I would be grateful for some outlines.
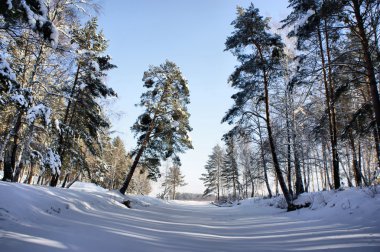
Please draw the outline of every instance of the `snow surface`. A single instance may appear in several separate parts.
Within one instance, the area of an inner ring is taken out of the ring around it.
[[[348,189],[341,192],[326,192],[318,194],[306,194],[299,198],[300,202],[313,201],[311,209],[303,209],[289,213],[273,206],[282,204],[280,198],[265,200],[250,199],[232,207],[217,207],[210,204],[180,201],[168,202],[145,196],[124,196],[87,183],[75,183],[72,189],[55,188],[0,182],[0,250],[9,252],[18,251],[155,251],[320,251],[324,250],[335,251],[380,251],[380,189]],[[119,203],[127,198],[131,201],[132,208],[130,209]]]

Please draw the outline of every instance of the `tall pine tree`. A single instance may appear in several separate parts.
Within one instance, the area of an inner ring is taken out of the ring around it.
[[[283,57],[283,46],[280,36],[270,33],[269,19],[265,19],[259,15],[259,10],[252,4],[246,9],[238,7],[237,18],[231,23],[235,28],[231,36],[226,39],[226,49],[232,52],[237,58],[240,63],[236,68],[229,80],[234,88],[240,91],[232,96],[235,102],[233,106],[222,120],[232,123],[235,118],[244,114],[246,110],[245,106],[255,99],[257,104],[264,102],[265,110],[265,115],[261,117],[265,120],[274,168],[289,209],[293,211],[292,197],[289,192],[281,170],[273,134],[270,112],[270,102],[269,87],[282,75],[281,66],[281,61]]]
[[[147,90],[141,97],[140,106],[145,108],[144,113],[138,117],[136,123],[132,126],[132,130],[138,138],[136,150],[134,152],[134,161],[120,191],[123,195],[128,187],[136,168],[139,163],[148,168],[150,173],[150,178],[155,179],[159,174],[160,159],[165,159],[172,158],[175,164],[180,165],[179,153],[183,153],[187,149],[192,148],[191,138],[187,135],[192,129],[189,124],[189,114],[187,110],[187,106],[190,102],[188,85],[179,68],[173,62],[167,61],[159,66],[152,66],[149,70],[145,72],[143,78],[144,86]]]

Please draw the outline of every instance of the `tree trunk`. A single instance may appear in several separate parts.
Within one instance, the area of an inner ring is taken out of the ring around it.
[[[374,67],[369,46],[368,36],[367,36],[362,15],[360,9],[360,5],[358,0],[351,0],[353,4],[353,9],[357,23],[356,27],[360,37],[361,46],[365,64],[366,74],[369,80],[370,91],[372,100],[373,110],[375,115],[375,119],[377,128],[377,132],[380,133],[380,106],[379,93],[377,88],[377,84]],[[378,161],[380,158],[378,156]]]
[[[339,163],[339,158],[337,150],[337,144],[336,139],[334,133],[334,128],[333,123],[332,112],[333,108],[330,106],[332,105],[331,100],[331,89],[329,88],[329,84],[327,80],[326,66],[323,46],[322,41],[322,37],[321,32],[319,27],[317,31],[318,33],[318,40],[320,51],[321,60],[322,66],[323,80],[325,89],[326,103],[327,110],[329,123],[328,122],[329,128],[330,137],[332,152],[333,168],[334,188],[337,189],[340,187]]]
[[[33,178],[33,168],[34,166],[32,161],[30,165],[30,170],[29,175],[27,181],[28,184],[32,184]]]
[[[265,105],[266,123],[268,133],[268,137],[273,163],[278,180],[284,196],[288,206],[288,210],[294,210],[294,206],[292,202],[292,197],[289,192],[287,187],[281,170],[280,167],[278,159],[274,140],[271,125],[270,111],[269,102],[268,80],[267,73],[265,67],[263,68],[264,92]],[[263,59],[262,54],[260,49],[258,48],[260,53],[261,59]]]
[[[292,135],[293,147],[294,163],[296,180],[295,182],[296,192],[296,196],[300,195],[300,194],[304,193],[304,186],[302,180],[302,174],[300,161],[298,147],[297,142],[297,138],[295,126],[295,118],[293,114],[292,127]]]
[[[52,175],[49,185],[53,187],[56,187],[58,183],[59,177],[59,175],[57,174],[53,174],[55,175]]]
[[[261,157],[263,164],[264,178],[268,193],[269,198],[272,198],[272,194],[271,189],[269,184],[269,180],[268,178],[266,162],[264,152],[264,147],[262,139],[261,129],[260,122],[258,122],[258,127],[260,142],[260,146],[261,152],[260,150]]]
[[[328,184],[330,189],[334,188],[333,187],[333,185],[331,184],[329,172],[328,162],[326,152],[325,142],[323,140],[322,142],[322,149],[323,165],[325,170],[326,178]]]
[[[251,181],[251,187],[252,189],[251,194],[251,198],[255,197],[254,196],[254,189],[255,191],[254,182],[252,178]]]
[[[176,190],[175,185],[174,183],[173,187],[172,200],[175,200]]]
[[[21,128],[22,120],[22,116],[23,112],[20,112],[18,115],[16,123],[13,130],[13,143],[11,155],[11,164],[4,167],[4,174],[3,181],[13,181],[13,172],[15,171],[16,167],[17,152],[19,137],[19,132]]]
[[[64,188],[65,188],[67,182],[69,178],[70,173],[66,173],[66,175],[65,176],[61,187]]]
[[[125,180],[122,186],[119,191],[120,191],[121,194],[125,194],[126,190],[127,190],[134,173],[141,157],[145,149],[145,145],[147,144],[142,144],[142,145],[139,150],[129,171]],[[146,135],[144,142],[146,141],[146,142],[148,141],[148,137]]]
[[[286,117],[286,121],[287,139],[287,180],[289,191],[289,193],[293,196],[292,184],[291,177],[292,179],[291,154],[291,143],[290,122],[288,107],[288,104],[286,104],[285,111]],[[287,103],[289,103],[289,98],[287,98]]]
[[[74,180],[69,183],[66,187],[66,188],[70,188],[79,178],[82,171],[81,168],[80,170],[74,179]]]
[[[5,136],[4,140],[0,145],[0,169],[4,168],[4,173],[5,171],[5,167],[3,167],[4,162],[5,150],[8,144],[13,132],[13,130],[8,130],[7,134]],[[16,113],[16,114],[13,118],[11,123],[10,124],[14,129],[14,125],[17,123],[18,117],[18,113]],[[11,172],[10,170],[9,172]],[[4,175],[5,177],[5,174]]]
[[[163,91],[162,96],[161,96],[156,109],[155,109],[153,118],[146,133],[143,141],[137,154],[131,167],[123,184],[119,191],[120,191],[120,193],[124,195],[129,185],[135,170],[144,151],[149,142],[150,138],[150,134],[151,134],[155,126],[155,122],[158,115],[158,109],[163,101],[168,91],[169,86],[166,84]]]
[[[349,135],[350,144],[352,153],[352,158],[353,170],[356,186],[360,187],[361,185],[362,187],[361,171],[360,173],[358,158],[357,160],[357,155],[355,146],[355,142],[353,137],[352,130],[350,130]]]

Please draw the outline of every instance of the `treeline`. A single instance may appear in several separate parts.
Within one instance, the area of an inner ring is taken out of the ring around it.
[[[11,1],[1,1],[0,10],[0,170],[3,170],[3,181],[45,184],[55,186],[59,183],[66,188],[72,182],[81,178],[111,189],[120,188],[131,163],[131,159],[120,138],[111,139],[110,122],[103,108],[106,103],[118,95],[106,84],[107,73],[116,66],[112,64],[110,56],[106,55],[107,40],[99,29],[96,17],[91,19],[91,14],[96,14],[100,7],[90,0],[74,0],[70,1],[56,0],[51,1],[37,0],[13,0]],[[130,192],[149,193],[150,187],[146,180],[147,172],[140,166],[141,173],[146,177],[136,176],[136,180],[130,188]]]
[[[178,200],[195,201],[212,201],[216,198],[213,196],[209,196],[205,197],[201,194],[191,193],[177,193],[175,199]]]
[[[294,209],[293,200],[304,191],[338,189],[343,185],[354,186],[367,186],[373,184],[378,176],[380,167],[380,147],[379,143],[380,123],[380,104],[378,91],[380,78],[380,47],[379,43],[380,2],[375,0],[327,0],[321,1],[289,0],[291,12],[283,22],[280,30],[270,26],[270,19],[262,17],[252,3],[248,8],[237,7],[237,18],[232,23],[234,30],[226,41],[226,51],[230,51],[236,58],[239,63],[229,78],[230,85],[238,91],[232,97],[234,104],[221,121],[235,126],[224,136],[227,146],[227,152],[215,146],[206,166],[207,173],[203,175],[207,189],[204,194],[228,195],[244,197],[253,196],[258,185],[270,198],[273,194],[273,183],[277,192],[280,187],[290,210]]]

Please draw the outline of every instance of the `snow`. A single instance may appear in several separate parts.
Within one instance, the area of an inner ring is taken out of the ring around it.
[[[43,104],[40,103],[28,109],[26,117],[26,119],[29,125],[32,125],[38,117],[39,117],[43,118],[45,125],[49,125],[50,123],[51,109]]]
[[[168,202],[145,196],[123,196],[117,192],[106,190],[89,183],[74,183],[73,188],[67,189],[25,185],[16,183],[0,182],[0,242],[2,251],[12,252],[21,251],[126,251],[278,251],[380,251],[380,187],[369,189],[351,189],[335,192],[325,192],[318,194],[303,194],[298,201],[306,202],[314,197],[313,208],[301,209],[290,213],[270,205],[282,199],[278,198],[268,200],[258,199],[245,200],[232,207],[218,207],[202,202],[192,202],[180,201]],[[128,208],[119,202],[131,200],[132,208]]]
[[[43,159],[43,167],[45,167],[49,168],[54,175],[56,174],[60,175],[61,162],[60,157],[60,156],[53,151],[53,150],[49,148],[46,153]]]
[[[49,20],[48,22],[47,16],[48,12],[46,4],[44,0],[38,0],[39,4],[38,12],[42,13],[41,14],[41,15],[36,13],[32,11],[30,7],[26,2],[25,0],[21,0],[21,5],[24,10],[25,10],[28,21],[28,23],[32,29],[41,28],[46,24],[49,24],[49,28],[51,29],[50,40],[51,46],[55,49],[58,43],[58,36],[59,34],[57,29]]]
[[[7,57],[3,52],[0,52],[0,74],[4,76],[6,78],[12,81],[16,81],[16,76],[10,66],[7,60],[6,61]]]
[[[11,97],[11,99],[12,101],[17,103],[21,106],[23,107],[27,107],[29,103],[27,99],[23,95],[19,94],[13,94]]]
[[[299,28],[305,25],[305,24],[309,18],[310,17],[315,14],[315,11],[310,9],[309,9],[304,16],[300,18],[298,23],[296,25],[295,23],[294,30],[295,34],[297,34]]]
[[[55,127],[58,131],[61,135],[60,121],[57,119],[55,119],[54,122]]]
[[[56,49],[58,44],[59,34],[58,29],[53,25],[51,25],[51,29],[50,40],[51,45],[53,49]]]
[[[7,0],[6,5],[7,3],[8,9],[9,10],[11,10],[13,6],[12,4],[12,0]]]
[[[95,60],[90,60],[90,62],[89,63],[92,68],[97,72],[101,71],[100,70],[100,68],[98,62],[94,61]]]

